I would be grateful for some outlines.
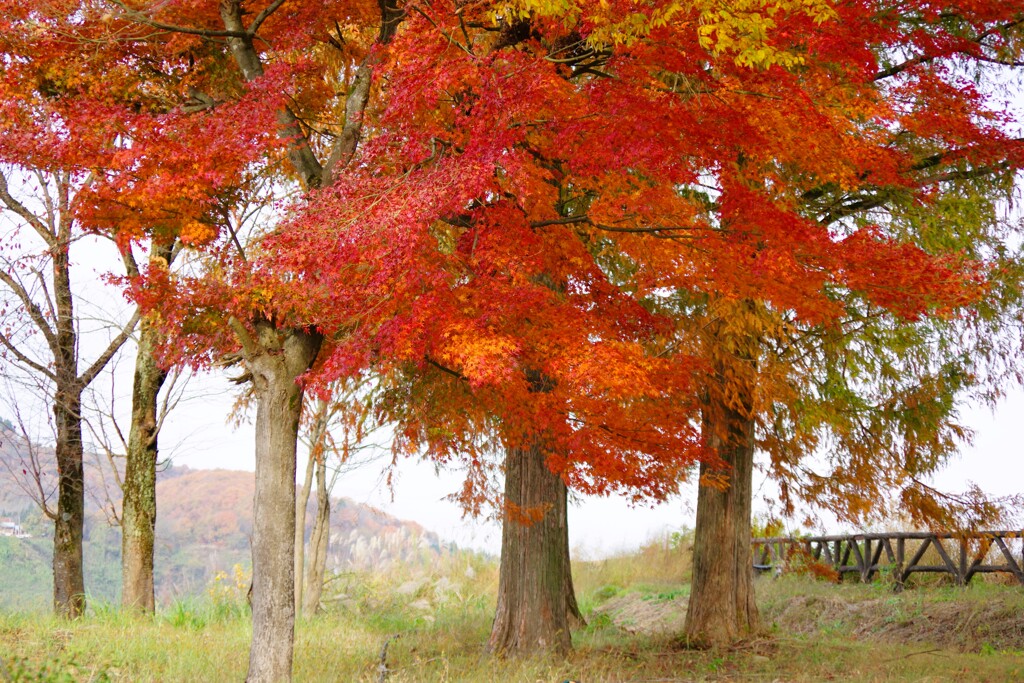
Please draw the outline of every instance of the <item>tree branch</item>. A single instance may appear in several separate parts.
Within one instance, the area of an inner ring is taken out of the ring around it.
[[[369,100],[373,73],[377,58],[373,46],[356,71],[346,100],[344,125],[341,132],[334,142],[323,172],[323,186],[330,186],[334,181],[339,171],[347,166],[355,155],[361,135],[365,110]],[[386,45],[391,41],[405,12],[396,5],[388,5],[388,0],[378,0],[381,18],[381,26],[374,47]]]
[[[130,337],[141,317],[139,310],[137,308],[129,322],[123,327],[121,331],[110,343],[104,351],[80,377],[79,381],[83,387],[89,385],[102,370],[113,356]]]
[[[264,21],[281,7],[286,0],[275,0],[273,2],[260,12],[247,29],[247,33],[251,36],[255,36]]]
[[[297,118],[289,107],[283,106],[277,113],[277,118],[280,125],[278,136],[287,141],[288,157],[306,187],[320,187],[323,176],[323,168],[314,154]],[[220,4],[220,13],[225,27],[230,34],[227,40],[231,52],[246,81],[251,81],[263,75],[263,65],[253,45],[253,35],[246,30],[242,21],[240,0],[223,0]]]
[[[170,32],[194,35],[210,38],[242,38],[251,37],[250,33],[244,30],[226,30],[206,29],[176,25],[157,21],[151,18],[142,12],[132,9],[120,0],[108,0],[116,6],[131,20],[150,27]]]
[[[13,212],[19,216],[34,229],[50,248],[54,248],[56,241],[56,234],[34,214],[10,194],[7,179],[3,172],[0,172],[0,200]]]
[[[877,73],[871,78],[874,82],[894,76],[918,65],[928,63],[950,55],[938,54],[924,54],[912,58],[883,71]],[[968,42],[977,45],[980,50],[984,48],[984,39],[998,32],[1011,29],[1024,23],[1024,19],[1020,19],[996,26],[982,32],[974,38],[966,38]],[[1010,66],[1020,66],[1024,63],[1006,61],[988,57],[982,54],[974,54],[962,49],[953,53],[968,56],[983,61]],[[951,13],[944,15],[946,19],[957,15]]]
[[[44,337],[51,352],[56,356],[57,352],[57,341],[56,334],[46,321],[45,316],[40,308],[31,298],[20,281],[16,279],[5,269],[0,269],[0,282],[7,286],[23,304],[33,323]]]
[[[0,332],[0,344],[13,354],[19,362],[40,373],[52,380],[56,381],[56,374],[48,368],[33,360],[23,353],[13,344],[5,333]]]

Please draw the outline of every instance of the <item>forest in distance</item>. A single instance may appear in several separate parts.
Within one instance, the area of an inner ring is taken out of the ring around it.
[[[773,482],[771,508],[780,519],[800,521],[817,508],[852,526],[898,519],[915,528],[954,532],[1017,525],[1022,497],[938,489],[931,477],[972,438],[960,415],[965,404],[992,405],[1024,381],[1024,223],[1018,209],[1024,160],[1024,8],[997,0],[906,0],[894,6],[862,0],[208,0],[0,0],[0,358],[7,426],[20,447],[6,474],[51,524],[54,615],[72,625],[88,618],[85,540],[88,459],[103,471],[103,514],[120,528],[121,609],[128,620],[154,618],[161,430],[173,417],[189,372],[226,371],[238,388],[233,419],[253,419],[255,471],[245,608],[248,682],[293,680],[298,623],[323,611],[334,485],[384,433],[392,461],[414,456],[465,474],[456,498],[468,514],[500,519],[502,536],[490,622],[478,645],[498,660],[571,654],[593,608],[578,597],[568,535],[568,499],[576,493],[656,502],[698,483],[687,587],[685,613],[673,636],[688,648],[722,650],[765,633],[751,562],[754,468]],[[133,362],[131,386],[117,387],[112,367]],[[106,244],[109,262],[83,257],[83,248]],[[96,304],[95,286],[116,294],[114,305]]]

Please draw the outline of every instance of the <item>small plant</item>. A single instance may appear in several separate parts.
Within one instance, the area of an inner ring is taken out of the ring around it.
[[[76,683],[80,682],[99,683],[105,683],[112,680],[106,671],[95,668],[86,668],[75,663],[73,659],[62,660],[58,658],[40,662],[34,662],[24,658],[16,658],[7,663],[0,659],[0,673],[5,681],[12,683]]]
[[[217,571],[207,591],[211,601],[214,615],[218,618],[233,618],[244,614],[248,608],[247,596],[253,573],[239,564],[235,564],[230,574],[224,571]]]
[[[608,584],[597,589],[593,594],[594,600],[599,603],[620,595],[623,591],[622,587],[612,584]]]
[[[164,616],[165,621],[171,625],[180,628],[186,628],[197,630],[204,628],[208,623],[208,610],[203,610],[194,600],[181,599],[173,601]]]

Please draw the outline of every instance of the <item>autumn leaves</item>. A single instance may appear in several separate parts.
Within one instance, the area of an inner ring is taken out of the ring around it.
[[[129,289],[165,334],[163,360],[202,364],[240,358],[257,384],[261,500],[255,557],[253,680],[282,679],[290,669],[290,614],[271,593],[291,570],[273,557],[288,541],[272,522],[287,513],[299,385],[323,392],[335,379],[368,373],[380,387],[374,411],[394,425],[396,450],[469,465],[464,501],[470,508],[503,498],[489,478],[511,454],[536,456],[554,481],[532,507],[564,511],[565,485],[587,492],[664,497],[700,462],[703,480],[722,497],[706,517],[707,543],[739,543],[716,561],[742,564],[749,538],[750,476],[755,448],[766,452],[787,512],[798,500],[838,500],[805,457],[830,445],[838,474],[908,487],[929,468],[906,463],[937,463],[951,452],[956,400],[988,350],[948,340],[975,319],[997,327],[1007,305],[973,312],[1013,257],[1000,247],[999,207],[1024,159],[1021,142],[1007,132],[1012,116],[986,95],[987,70],[1020,61],[1021,17],[998,1],[939,14],[926,2],[907,2],[898,14],[865,2],[738,0],[730,2],[582,2],[240,3],[102,4],[102,9],[6,1],[3,112],[20,126],[3,126],[0,147],[6,162],[27,165],[42,138],[61,151],[52,161],[90,179],[78,210],[83,224],[129,243],[145,236],[185,246],[197,257],[190,272],[155,266],[131,276]],[[748,581],[706,592],[740,608],[694,607],[692,639],[729,639],[756,625]],[[541,563],[507,584],[555,609],[569,610],[567,570],[530,584]],[[561,618],[530,626],[529,642],[567,642]],[[520,614],[504,609],[494,650],[510,650]],[[554,558],[566,553],[559,531],[536,543]],[[976,66],[978,85],[963,78],[964,64]],[[714,614],[740,619],[713,625]]]

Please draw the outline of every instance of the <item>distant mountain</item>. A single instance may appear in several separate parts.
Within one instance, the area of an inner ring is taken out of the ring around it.
[[[230,570],[236,564],[250,566],[254,473],[245,471],[192,469],[187,467],[167,467],[157,475],[156,589],[158,601],[204,593],[217,571]],[[45,519],[15,479],[15,475],[24,478],[19,458],[24,456],[26,445],[0,423],[0,518],[14,519],[34,537],[26,539],[0,537],[0,576],[12,578],[0,581],[0,608],[30,608],[47,606],[50,600],[52,523]],[[328,572],[385,567],[393,563],[431,563],[455,550],[414,522],[402,521],[374,508],[345,499],[332,500]],[[120,595],[120,530],[107,521],[120,506],[119,493],[115,484],[102,478],[97,467],[87,468],[86,585],[91,597],[116,602]],[[44,449],[39,452],[50,473],[54,472],[51,451]],[[307,539],[310,533],[315,503],[312,499],[307,517]],[[43,487],[56,477],[48,473]],[[103,491],[111,492],[109,502]]]

